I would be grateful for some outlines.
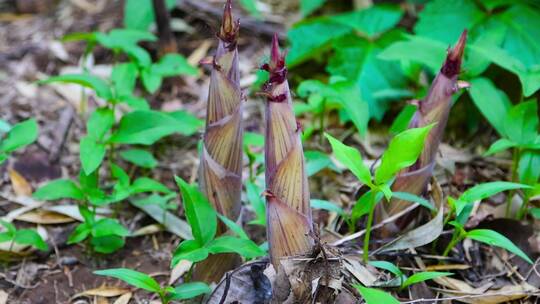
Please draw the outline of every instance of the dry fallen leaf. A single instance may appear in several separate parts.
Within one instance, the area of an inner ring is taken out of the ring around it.
[[[38,209],[39,210],[34,210],[20,215],[15,218],[17,220],[22,221],[39,224],[60,224],[73,222],[76,220],[71,217],[55,212],[46,210]]]
[[[172,269],[169,281],[169,285],[171,285],[175,282],[190,269],[193,264],[191,261],[186,260],[182,260]]]
[[[154,234],[164,230],[162,225],[158,224],[152,224],[145,226],[138,229],[132,233],[132,236],[140,236]]]
[[[73,296],[72,299],[73,299],[84,296],[90,296],[111,297],[116,297],[130,292],[129,288],[124,288],[112,286],[105,286],[105,285],[100,287],[84,291]]]
[[[6,304],[8,299],[8,295],[9,296],[5,291],[1,290],[0,291],[0,304]]]
[[[28,182],[23,176],[13,169],[9,169],[9,175],[13,189],[14,193],[18,196],[27,196],[27,197],[31,196],[32,192],[32,188]]]
[[[114,304],[128,304],[131,299],[133,293],[129,292],[125,294],[124,294],[118,298],[112,303]]]

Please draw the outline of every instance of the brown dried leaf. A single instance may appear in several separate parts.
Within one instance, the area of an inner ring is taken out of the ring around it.
[[[41,209],[37,209],[20,215],[14,218],[17,220],[38,224],[59,224],[68,223],[76,221],[76,220],[68,216],[55,212]]]
[[[100,287],[83,291],[83,292],[75,294],[71,299],[74,299],[79,297],[88,296],[111,297],[115,297],[123,295],[130,292],[131,291],[127,288],[123,288],[114,286],[107,286],[105,285]]]
[[[132,293],[130,292],[129,292],[122,295],[113,302],[113,304],[128,304],[132,297]]]
[[[28,197],[31,196],[32,192],[32,188],[28,182],[23,176],[13,169],[9,169],[9,175],[13,189],[14,193],[18,196],[24,196]]]

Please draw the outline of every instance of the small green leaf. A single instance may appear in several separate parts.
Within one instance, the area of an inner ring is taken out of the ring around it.
[[[160,74],[156,73],[154,73],[152,67],[154,66],[151,66],[141,71],[141,79],[143,84],[146,91],[152,94],[156,92],[159,88],[161,85],[163,78]]]
[[[114,114],[112,110],[108,108],[99,108],[93,112],[88,120],[86,128],[87,128],[87,136],[97,140],[102,140],[105,135],[112,127],[114,123]]]
[[[511,106],[511,102],[504,92],[496,88],[494,84],[489,79],[481,77],[472,80],[469,92],[470,95],[477,108],[497,131],[501,135],[505,135],[504,120]]]
[[[419,196],[406,192],[393,192],[391,196],[402,200],[417,203],[422,206],[432,211],[437,211],[437,209],[427,200]]]
[[[380,290],[372,288],[368,288],[360,285],[353,285],[359,292],[366,302],[368,304],[400,304],[400,302],[390,295],[390,294]]]
[[[94,251],[100,253],[109,254],[114,252],[118,250],[124,246],[125,242],[124,238],[119,236],[113,235],[105,235],[107,236],[96,237],[92,237],[90,243]]]
[[[391,263],[386,261],[370,261],[369,264],[377,268],[383,269],[388,271],[397,276],[397,277],[401,277],[403,274],[401,270],[398,267]]]
[[[168,77],[180,75],[191,75],[193,76],[198,74],[198,69],[189,64],[185,57],[179,54],[167,54],[160,59],[159,62],[153,65],[151,72],[164,77]]]
[[[224,216],[218,213],[217,214],[218,218],[233,232],[239,237],[245,239],[250,240],[249,236],[248,236],[244,230],[240,225]]]
[[[67,244],[73,244],[78,243],[84,240],[90,235],[91,229],[87,224],[88,223],[81,223],[75,228],[69,236],[68,239]]]
[[[523,259],[533,265],[533,261],[518,247],[511,241],[507,238],[501,234],[495,231],[487,229],[476,229],[470,231],[466,233],[466,237],[493,246],[497,246],[505,249],[517,255]]]
[[[535,142],[538,132],[539,119],[537,115],[537,101],[535,100],[525,102],[521,102],[510,109],[505,120],[504,124],[506,136],[512,141],[521,144],[530,144]]]
[[[501,138],[495,142],[490,146],[488,150],[485,154],[487,156],[506,150],[513,147],[517,146],[517,143],[515,143],[505,138]]]
[[[263,226],[266,226],[266,211],[265,202],[261,195],[262,191],[254,182],[248,181],[246,184],[246,194],[249,202],[253,208],[257,218],[248,224],[255,224]]]
[[[137,78],[138,74],[137,66],[133,63],[123,63],[115,66],[114,67],[111,74],[111,79],[113,86],[115,90],[115,94],[116,98],[119,98],[132,95],[135,88]]]
[[[409,129],[396,135],[391,141],[387,149],[382,156],[381,161],[381,165],[376,169],[375,176],[375,180],[377,184],[383,184],[394,178],[395,174],[401,170],[415,163],[423,150],[425,139],[434,125],[434,124],[425,127]]]
[[[405,280],[406,281],[402,284],[402,288],[405,288],[410,285],[429,280],[440,277],[448,276],[453,275],[453,273],[445,272],[429,272],[425,271],[427,272],[422,272],[416,273],[411,276]]]
[[[249,259],[254,258],[265,255],[267,253],[262,250],[252,241],[248,239],[238,238],[230,236],[222,236],[217,238],[212,241],[206,246],[210,253],[214,254],[221,253],[237,253],[242,256]]]
[[[370,190],[365,193],[358,199],[351,212],[351,219],[353,223],[354,223],[363,216],[369,213],[373,205],[378,203],[383,197],[383,193],[379,191]]]
[[[339,161],[353,173],[361,182],[367,185],[372,185],[371,180],[371,174],[369,170],[363,162],[362,157],[359,151],[342,143],[330,135],[325,133],[326,138],[328,139],[332,147],[332,149],[338,161]]]
[[[407,104],[401,111],[395,119],[392,124],[390,128],[390,132],[393,134],[397,134],[407,129],[408,126],[417,110],[417,106],[411,104]]]
[[[309,15],[315,11],[322,6],[323,6],[326,0],[301,0],[300,3],[300,10],[303,16],[305,17]]]
[[[107,218],[102,218],[96,222],[92,228],[91,233],[93,237],[100,237],[114,235],[122,237],[128,236],[130,234],[128,230],[115,219]]]
[[[153,179],[146,177],[140,177],[134,181],[131,187],[132,193],[153,192],[169,193],[172,191],[171,190],[161,183]]]
[[[14,236],[17,230],[15,226],[11,223],[4,220],[0,219],[0,225],[3,226],[12,237]]]
[[[147,274],[136,271],[130,269],[122,268],[116,268],[114,269],[110,269],[94,271],[94,275],[95,274],[103,276],[107,276],[119,279],[131,285],[148,291],[158,293],[162,290],[158,282]]]
[[[351,27],[363,35],[372,38],[389,30],[395,26],[400,20],[403,14],[403,13],[398,6],[393,6],[387,5],[383,6],[379,5],[374,5],[367,8],[348,13],[346,13],[332,17],[332,19],[344,25]]]
[[[240,0],[239,2],[240,4],[249,14],[258,19],[261,18],[261,14],[257,8],[256,3],[257,0]]]
[[[38,127],[36,120],[32,118],[22,122],[18,123],[11,128],[6,138],[3,140],[0,139],[0,150],[4,152],[11,152],[22,147],[26,146],[30,144],[36,140],[39,132]]]
[[[182,260],[187,260],[195,263],[206,259],[209,255],[209,251],[206,247],[202,247],[196,240],[183,240],[173,254],[173,257],[171,263],[173,267],[177,264]]]
[[[193,298],[198,296],[204,294],[208,293],[212,291],[210,287],[206,283],[200,282],[188,282],[175,287],[173,292],[171,290],[170,299],[173,300],[183,300]]]
[[[120,156],[125,160],[143,168],[154,168],[158,163],[157,161],[151,153],[145,150],[139,149],[131,149],[125,150],[120,152]]]
[[[104,144],[97,142],[95,138],[88,136],[86,136],[81,139],[80,144],[80,156],[81,164],[83,168],[85,173],[88,175],[94,172],[101,164],[105,156],[106,148]]]
[[[150,0],[126,0],[124,3],[124,17],[123,21],[124,27],[129,29],[142,30],[148,30],[149,26],[154,22],[155,16],[152,1]],[[176,4],[176,0],[166,0],[166,6],[169,10],[173,8]]]
[[[61,82],[78,84],[82,86],[90,88],[94,90],[98,96],[106,100],[111,100],[113,96],[108,83],[107,83],[99,77],[88,74],[66,74],[58,76],[52,77],[45,80],[38,82],[41,84],[46,84],[54,82]]]
[[[482,200],[503,191],[518,189],[526,188],[530,188],[530,186],[522,184],[508,182],[498,181],[496,182],[490,182],[477,185],[465,191],[458,199],[467,202],[473,202],[478,200]]]
[[[175,180],[181,192],[183,203],[187,219],[191,227],[195,239],[201,247],[204,246],[213,240],[215,236],[217,227],[217,218],[216,213],[207,199],[196,187],[188,184],[178,176],[175,176]]]
[[[65,198],[70,198],[76,200],[84,200],[84,195],[82,191],[73,181],[65,179],[58,179],[50,182],[44,185],[39,188],[33,193],[33,197],[38,200],[55,200]]]
[[[44,251],[48,250],[48,246],[42,238],[36,231],[29,229],[22,229],[15,232],[14,241],[19,244],[26,245],[30,245],[42,251]]]

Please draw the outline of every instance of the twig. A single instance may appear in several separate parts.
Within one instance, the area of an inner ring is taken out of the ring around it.
[[[524,296],[522,297],[531,296],[540,296],[540,292],[533,292],[529,293],[525,292],[517,292],[502,292],[486,293],[475,295],[469,295],[449,297],[429,299],[424,298],[407,301],[399,302],[403,304],[418,303],[427,301],[432,302],[440,302],[454,300],[467,299],[471,299],[484,297],[495,296],[510,296],[519,294]],[[445,291],[440,291],[443,292]]]
[[[232,273],[228,272],[226,274],[226,284],[224,288],[224,292],[223,293],[220,301],[219,304],[224,304],[226,299],[227,298],[230,286],[231,278],[231,274]]]
[[[60,153],[65,144],[68,133],[73,121],[74,115],[74,108],[68,105],[61,113],[57,124],[55,128],[56,132],[54,132],[54,139],[51,143],[49,147],[49,159],[52,163],[56,163],[59,159]]]

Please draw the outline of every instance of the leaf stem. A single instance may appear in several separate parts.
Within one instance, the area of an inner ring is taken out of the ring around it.
[[[374,214],[376,203],[376,195],[373,195],[373,196],[370,209],[366,226],[366,232],[364,237],[363,252],[363,257],[364,263],[368,263],[369,255],[369,246],[371,230],[373,222]]]
[[[514,147],[513,152],[512,169],[511,167],[512,173],[511,182],[516,182],[517,176],[517,170],[521,152],[519,148],[515,148]],[[507,197],[506,206],[506,217],[510,217],[511,210],[512,204],[512,199],[515,193],[515,190],[511,190],[508,195]]]

